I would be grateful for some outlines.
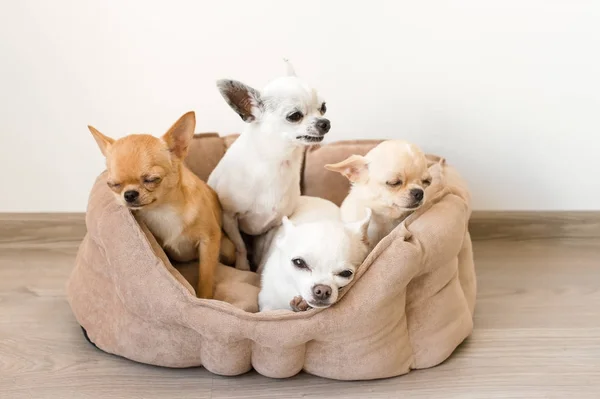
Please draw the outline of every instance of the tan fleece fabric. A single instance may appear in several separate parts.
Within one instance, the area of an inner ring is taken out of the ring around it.
[[[433,183],[427,190],[430,201],[380,242],[360,267],[353,282],[343,290],[340,301],[331,308],[298,313],[282,310],[264,314],[256,312],[259,280],[256,274],[220,265],[217,273],[216,296],[223,301],[197,299],[192,291],[198,270],[195,263],[172,266],[147,229],[139,224],[128,210],[117,204],[106,184],[105,175],[100,175],[90,195],[86,220],[88,231],[78,252],[75,268],[67,285],[68,299],[77,320],[100,349],[140,362],[170,367],[203,366],[211,372],[223,375],[238,375],[254,368],[263,375],[277,378],[293,376],[302,370],[318,376],[343,380],[366,380],[401,375],[413,369],[435,366],[445,360],[472,331],[476,284],[471,243],[467,228],[470,215],[470,197],[465,181],[442,159],[430,155]],[[339,204],[347,193],[348,184],[343,177],[321,167],[326,163],[341,161],[353,153],[366,153],[377,141],[355,141],[330,144],[307,151],[303,179],[303,193],[328,198]],[[198,135],[191,145],[187,165],[204,180],[236,136]]]

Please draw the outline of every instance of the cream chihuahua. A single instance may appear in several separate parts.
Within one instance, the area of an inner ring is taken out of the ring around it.
[[[371,250],[384,237],[388,234],[412,212],[420,207],[425,201],[425,189],[432,183],[425,156],[417,146],[400,140],[391,140],[383,142],[368,152],[365,156],[353,155],[340,163],[325,165],[326,169],[338,172],[348,178],[351,183],[350,192],[341,205],[342,219],[346,221],[354,221],[363,219],[366,206],[372,210],[371,222],[369,226],[368,237]]]
[[[184,115],[160,138],[145,134],[132,134],[117,140],[107,137],[91,126],[88,126],[106,160],[108,175],[107,184],[114,193],[118,202],[129,209],[144,222],[170,257],[177,261],[188,261],[199,258],[199,268],[200,276],[196,291],[197,296],[204,298],[212,298],[215,269],[219,260],[219,252],[222,238],[221,221],[221,209],[216,193],[184,165],[184,159],[195,130],[195,113],[189,112]]]
[[[292,213],[300,196],[300,177],[304,146],[321,142],[330,128],[330,121],[324,117],[327,105],[314,89],[301,82],[288,62],[288,76],[272,80],[261,92],[240,82],[232,80],[221,80],[217,82],[218,89],[229,105],[247,124],[243,132],[228,150],[208,179],[208,183],[217,193],[223,208],[223,229],[235,245],[237,253],[236,268],[249,271],[248,253],[240,231],[251,236],[258,236],[279,225],[283,217]]]

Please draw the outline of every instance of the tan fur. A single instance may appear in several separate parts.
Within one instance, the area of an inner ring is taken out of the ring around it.
[[[197,296],[204,298],[213,298],[214,275],[219,259],[219,251],[222,244],[225,250],[224,257],[230,264],[232,257],[231,250],[232,244],[221,232],[221,207],[215,192],[186,167],[183,162],[195,130],[195,114],[189,111],[173,125],[161,139],[145,134],[137,134],[129,135],[116,141],[104,135],[91,126],[89,128],[106,158],[109,186],[115,194],[117,201],[132,210],[147,226],[170,257],[177,261],[188,261],[199,258],[200,279],[196,291]],[[130,190],[139,192],[139,197],[135,203],[126,203],[123,194]]]
[[[411,213],[425,202],[426,198],[419,204],[414,204],[414,200],[411,196],[411,189],[424,189],[430,184],[431,177],[428,170],[426,157],[416,145],[400,140],[389,140],[381,143],[370,151],[365,156],[353,155],[338,163],[325,165],[326,169],[338,172],[348,178],[352,184],[349,194],[341,205],[342,219],[346,221],[354,221],[359,220],[365,216],[365,208],[370,208],[373,212],[369,232],[369,239],[371,247],[375,246],[379,240],[388,234],[403,220]]]

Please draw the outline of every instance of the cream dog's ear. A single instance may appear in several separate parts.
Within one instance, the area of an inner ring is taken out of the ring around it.
[[[348,222],[344,224],[347,229],[360,236],[361,240],[367,245],[369,245],[368,238],[368,229],[371,219],[372,214],[372,210],[368,206],[365,210],[366,216],[360,220],[353,222]]]
[[[358,155],[352,155],[345,160],[335,164],[326,164],[325,167],[326,169],[340,173],[353,183],[358,182],[365,182],[368,178],[368,167],[369,161],[365,157]]]

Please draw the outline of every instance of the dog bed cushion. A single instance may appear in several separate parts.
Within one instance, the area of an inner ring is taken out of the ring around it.
[[[143,363],[171,367],[203,366],[211,372],[222,375],[238,375],[253,369],[266,376],[279,378],[292,376],[303,370],[311,374],[341,380],[359,380],[383,378],[404,374],[413,369],[432,367],[444,361],[471,332],[476,287],[471,241],[469,236],[470,198],[466,185],[454,169],[441,158],[429,156],[433,183],[427,190],[428,202],[379,243],[359,268],[353,282],[343,290],[339,302],[327,309],[315,309],[299,313],[283,310],[256,314],[259,279],[256,274],[220,265],[216,274],[215,300],[196,299],[192,286],[197,276],[197,264],[173,265],[147,228],[126,209],[118,205],[106,184],[105,173],[99,176],[91,192],[86,217],[87,233],[79,249],[74,270],[67,284],[68,299],[76,318],[91,341],[101,350]],[[302,175],[303,194],[326,198],[339,205],[349,190],[348,181],[339,174],[325,170],[323,165],[340,161],[352,154],[364,154],[379,141],[346,141],[312,148],[306,152]],[[186,163],[204,181],[236,136],[196,135]]]

